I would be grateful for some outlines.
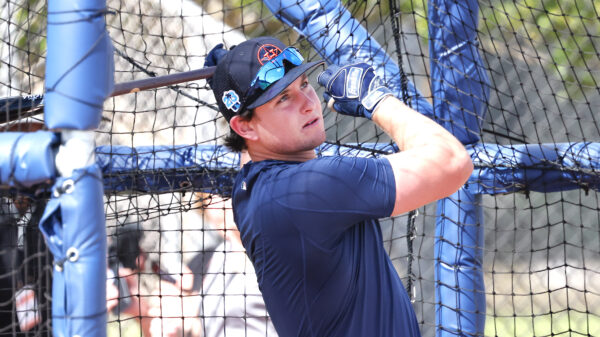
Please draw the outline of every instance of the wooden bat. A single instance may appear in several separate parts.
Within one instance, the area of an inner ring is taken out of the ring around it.
[[[210,78],[214,73],[216,67],[208,67],[200,69],[178,73],[119,83],[115,84],[114,89],[109,97],[117,96],[170,85],[196,80]],[[0,99],[0,123],[4,123],[30,117],[42,113],[44,108],[43,95],[29,95],[27,96],[16,96]]]

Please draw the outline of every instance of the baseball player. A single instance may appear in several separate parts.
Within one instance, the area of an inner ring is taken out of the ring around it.
[[[436,123],[413,110],[394,97],[375,75],[371,67],[364,63],[330,67],[319,75],[319,83],[324,86],[333,108],[339,113],[370,119],[394,139],[401,152],[379,158],[317,157],[314,149],[326,139],[320,100],[305,74],[323,62],[305,63],[298,50],[270,37],[261,37],[246,41],[228,51],[217,46],[208,56],[217,66],[211,85],[221,113],[229,123],[232,131],[225,143],[235,151],[246,149],[252,160],[241,169],[233,188],[233,211],[243,244],[256,270],[256,276],[268,310],[279,336],[420,336],[419,327],[408,296],[383,246],[378,218],[398,215],[452,194],[465,183],[473,168],[471,160],[461,143]]]

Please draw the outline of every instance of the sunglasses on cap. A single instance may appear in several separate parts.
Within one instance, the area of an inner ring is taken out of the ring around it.
[[[248,101],[252,101],[259,96],[270,86],[285,76],[287,70],[289,70],[283,62],[286,61],[292,66],[298,66],[302,64],[304,59],[297,48],[293,47],[288,47],[282,51],[279,55],[270,60],[261,67],[250,85],[250,87],[246,96]]]

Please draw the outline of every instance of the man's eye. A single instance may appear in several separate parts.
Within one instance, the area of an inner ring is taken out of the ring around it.
[[[301,87],[304,88],[308,86],[309,84],[308,80],[306,80],[302,82]]]
[[[278,101],[278,103],[284,102],[288,99],[288,95],[287,94],[283,94],[285,95],[282,95]]]

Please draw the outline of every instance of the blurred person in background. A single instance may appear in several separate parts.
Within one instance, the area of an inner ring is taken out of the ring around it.
[[[38,228],[39,221],[43,213],[46,201],[42,199],[34,200],[27,196],[19,195],[13,198],[1,198],[0,205],[0,256],[0,335],[21,335],[27,332],[35,332],[50,335],[51,328],[47,325],[50,307],[48,299],[51,291],[50,280],[51,259],[41,233]]]
[[[118,320],[119,331],[114,331],[115,327],[109,327],[109,335],[124,335],[121,330],[125,330],[125,334],[140,335],[135,327],[120,327],[131,316],[136,320],[144,337],[166,336],[171,337],[182,336],[201,337],[200,321],[197,317],[198,310],[195,302],[188,300],[191,296],[191,281],[191,272],[187,266],[183,266],[187,277],[177,277],[166,272],[161,268],[157,261],[149,261],[146,253],[142,248],[140,243],[144,237],[142,227],[137,223],[117,227],[109,247],[109,270],[107,276],[107,309],[111,314],[110,321]]]

